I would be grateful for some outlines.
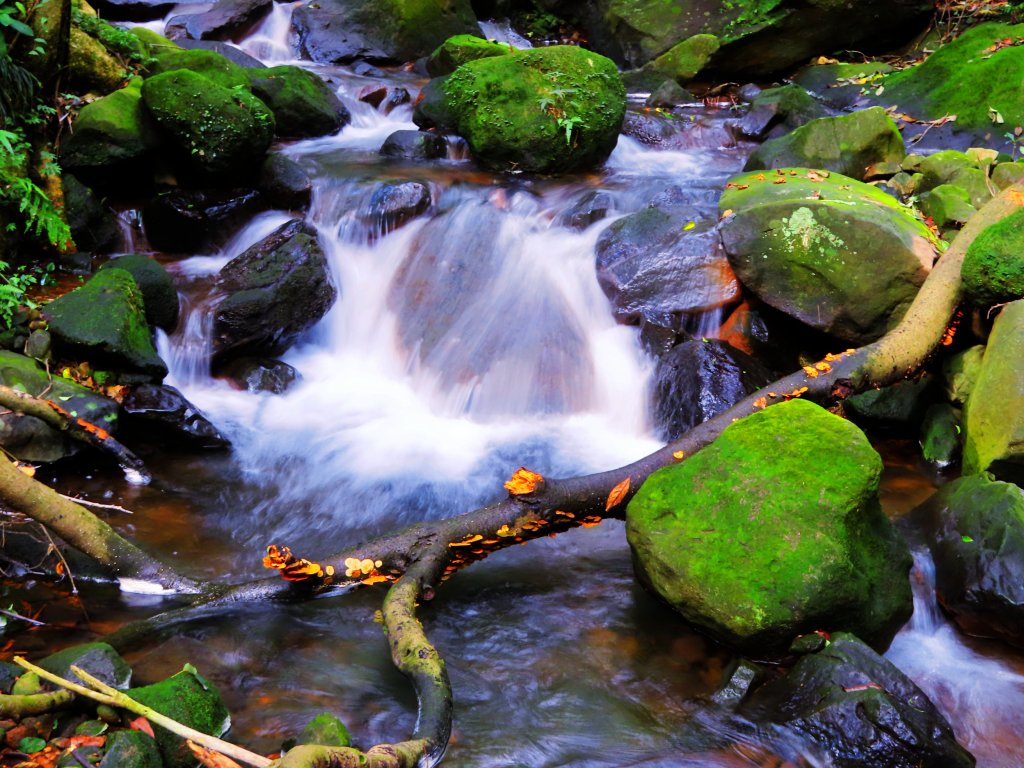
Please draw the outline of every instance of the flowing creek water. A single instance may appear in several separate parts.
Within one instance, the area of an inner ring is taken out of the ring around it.
[[[302,378],[283,395],[250,394],[208,376],[209,286],[218,268],[289,218],[287,212],[265,212],[248,223],[217,251],[167,263],[180,284],[186,308],[177,334],[159,340],[170,378],[235,444],[229,455],[150,457],[158,482],[141,488],[100,476],[72,483],[74,492],[131,507],[135,515],[114,520],[151,549],[199,576],[231,580],[260,576],[263,548],[276,542],[314,559],[394,528],[471,509],[502,494],[502,482],[521,464],[546,475],[565,476],[619,466],[656,448],[647,419],[647,383],[651,368],[634,329],[616,324],[594,274],[593,245],[607,221],[578,231],[563,225],[565,212],[595,189],[608,192],[618,213],[634,212],[669,184],[681,184],[708,216],[726,177],[741,168],[746,149],[701,146],[662,151],[623,137],[603,172],[567,179],[533,180],[480,173],[456,144],[448,160],[426,166],[382,160],[376,151],[392,131],[414,127],[408,105],[384,116],[354,98],[367,83],[421,85],[411,74],[317,67],[339,90],[354,119],[338,136],[292,144],[284,150],[317,180],[310,218],[328,254],[341,297],[325,319],[284,358]],[[450,581],[421,613],[428,633],[447,662],[455,694],[455,730],[446,760],[452,766],[603,766],[762,765],[756,743],[717,753],[694,751],[684,736],[698,709],[694,700],[719,686],[732,657],[688,628],[635,584],[622,523],[610,521],[492,556]],[[232,740],[269,752],[321,710],[339,714],[362,746],[406,738],[415,721],[415,700],[405,680],[393,667],[375,614],[383,593],[378,586],[351,595],[290,607],[250,606],[189,626],[133,659],[144,679],[168,674],[189,660],[221,686],[233,715]],[[927,559],[918,558],[916,615],[895,641],[888,657],[918,682],[949,717],[960,739],[987,768],[1024,765],[1024,746],[1017,737],[1024,708],[1023,658],[998,644],[964,640],[939,614],[929,587]],[[361,215],[373,191],[386,181],[426,182],[434,203],[427,214],[394,231]],[[883,501],[897,517],[933,489],[901,448],[890,451]],[[89,599],[97,633],[152,611],[162,598],[101,591]],[[240,45],[250,53],[274,63],[293,59],[286,42],[290,5],[278,4],[270,18]],[[695,112],[691,135],[719,136],[720,114]],[[394,287],[410,275],[436,278],[407,302]],[[692,322],[713,337],[723,318],[712,312]],[[797,744],[791,748],[811,766],[829,763]]]

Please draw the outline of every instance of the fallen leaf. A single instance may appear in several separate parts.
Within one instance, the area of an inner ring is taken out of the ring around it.
[[[105,745],[106,736],[75,735],[68,738],[68,745],[73,748],[82,747],[101,747]]]
[[[504,487],[509,491],[510,495],[525,495],[533,492],[539,484],[543,482],[543,476],[521,467],[512,476],[510,480],[504,483]]]
[[[139,731],[144,733],[155,739],[155,735],[152,726],[146,717],[141,716],[129,722],[129,728],[133,730]]]
[[[610,510],[614,507],[621,503],[629,491],[631,483],[631,477],[627,477],[616,485],[610,492],[606,501],[606,511]]]
[[[765,409],[767,406],[767,398],[763,396],[755,400],[753,404],[755,408]]]
[[[681,450],[678,450],[672,453],[673,457],[677,460],[681,460],[685,457],[685,452]]]
[[[239,764],[226,756],[213,750],[197,744],[191,740],[187,740],[186,743],[196,759],[206,768],[242,768]]]
[[[696,227],[696,223],[692,221],[691,221],[684,225],[683,229],[684,231],[688,231],[693,229]]]

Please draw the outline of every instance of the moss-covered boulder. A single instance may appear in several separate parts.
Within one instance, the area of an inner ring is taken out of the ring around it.
[[[796,85],[789,85],[766,89],[757,94],[751,101],[748,111],[736,124],[741,134],[749,138],[760,139],[784,134],[814,120],[829,116],[829,111],[802,88]]]
[[[149,77],[179,70],[186,70],[204,77],[220,86],[230,89],[240,88],[248,90],[250,86],[247,70],[214,51],[203,49],[186,49],[176,46],[171,47],[149,46],[153,59],[147,66],[147,72]]]
[[[0,350],[0,384],[36,396],[46,392],[48,397],[77,418],[81,418],[113,433],[118,425],[118,406],[116,402],[100,395],[70,380],[50,375],[33,359],[7,350]],[[22,460],[52,462],[72,454],[76,447],[67,437],[35,417],[10,413],[0,415],[0,446]]]
[[[809,402],[794,399],[729,425],[713,443],[685,462],[654,472],[641,487],[627,511],[627,533],[639,579],[695,626],[744,653],[763,658],[784,654],[796,636],[817,630],[854,632],[874,647],[885,648],[910,613],[909,553],[880,508],[878,492],[882,461],[859,429]]]
[[[207,177],[224,178],[243,176],[257,169],[273,139],[275,124],[273,114],[264,103],[249,92],[247,77],[244,87],[226,88],[190,70],[178,69],[146,79],[142,91],[144,102],[153,118],[182,158],[195,170]]]
[[[964,258],[961,273],[964,290],[968,299],[978,307],[985,307],[1024,297],[1024,210],[1018,210],[984,230],[971,244]]]
[[[919,206],[924,214],[930,218],[937,227],[961,226],[978,211],[971,203],[971,196],[963,187],[953,184],[941,184],[922,194],[919,199]]]
[[[979,161],[966,153],[953,150],[943,150],[923,158],[916,164],[915,171],[919,175],[915,189],[917,193],[926,192],[947,184],[960,187],[966,191],[970,202],[975,208],[979,208],[992,197],[987,171]]]
[[[100,267],[100,271],[113,268],[125,270],[131,274],[143,296],[147,323],[152,327],[159,327],[169,332],[173,330],[177,322],[179,309],[178,295],[171,276],[163,266],[150,256],[143,254],[125,254],[105,263]]]
[[[928,533],[927,540],[935,561],[936,593],[941,604],[967,633],[987,637],[998,637],[1019,646],[1024,646],[1024,490],[1012,483],[996,481],[986,474],[963,477],[944,486],[917,511],[923,518]]]
[[[940,47],[920,65],[888,75],[885,79],[884,99],[887,104],[897,103],[900,109],[917,117],[936,119],[948,115],[956,115],[955,129],[991,137],[987,144],[997,147],[1004,145],[1004,126],[1024,125],[1024,48],[1016,45],[1005,45],[1000,42],[1024,37],[1024,24],[1014,25],[987,23],[970,28],[953,41]],[[1001,126],[994,124],[990,110],[997,111],[1004,121]]]
[[[149,379],[162,379],[167,373],[167,367],[155,351],[146,319],[143,296],[130,273],[121,269],[109,269],[100,271],[84,285],[64,295],[45,306],[43,312],[54,338],[69,356],[79,356],[89,360],[97,367],[109,367],[127,374],[137,374]]]
[[[824,169],[838,172],[856,179],[863,179],[868,166],[884,162],[900,163],[906,154],[902,138],[896,125],[883,109],[876,107],[843,116],[819,118],[797,128],[790,133],[767,141],[750,155],[744,170],[771,169],[798,166]]]
[[[911,562],[909,552],[883,514],[877,497],[881,460],[858,428],[813,404],[798,399],[769,408],[730,425],[712,444],[684,462],[652,473],[627,507],[627,533],[639,579],[690,622],[743,653],[762,659],[784,654],[796,636],[817,630],[854,632],[878,649],[886,646],[913,609],[908,574]]]
[[[719,38],[711,34],[698,34],[681,41],[645,65],[644,69],[672,79],[681,84],[689,82],[703,69],[720,46]]]
[[[184,670],[158,683],[128,691],[131,698],[191,728],[210,735],[219,736],[226,731],[230,723],[229,712],[215,686],[187,664]],[[192,768],[196,762],[184,739],[159,726],[153,726],[156,740],[166,768]]]
[[[464,137],[477,160],[492,169],[548,173],[585,170],[602,163],[614,148],[625,113],[625,91],[617,69],[609,59],[575,46],[555,46],[475,60],[459,67],[444,83],[444,90],[457,123],[457,132]]]
[[[270,68],[254,68],[246,70],[253,93],[270,108],[275,118],[275,132],[278,136],[292,138],[308,138],[334,133],[350,122],[350,113],[329,85],[316,74],[306,69],[290,65],[282,65]]]
[[[111,687],[122,689],[127,688],[131,679],[132,671],[126,661],[107,643],[98,642],[73,646],[50,655],[38,662],[39,666],[45,670],[66,679],[77,680],[70,667],[77,666]]]
[[[979,371],[965,409],[965,436],[963,474],[971,474],[989,471],[999,478],[1024,485],[1024,368],[1020,365],[1024,356],[1024,301],[1018,300],[1007,305],[1000,312],[993,326]]]
[[[74,131],[61,145],[61,167],[102,180],[105,176],[108,186],[111,182],[110,176],[121,169],[128,171],[148,164],[148,157],[159,144],[159,137],[156,126],[142,102],[143,78],[133,78],[125,87],[83,107],[74,123]]]
[[[960,405],[965,405],[977,381],[984,355],[985,347],[979,344],[952,355],[943,362],[942,371],[942,380],[944,393],[949,402]]]
[[[432,77],[439,77],[452,73],[461,65],[477,59],[508,54],[513,51],[512,46],[486,40],[470,33],[449,38],[431,53],[426,64],[427,72]]]
[[[102,43],[89,35],[77,26],[71,26],[68,53],[68,65],[69,85],[87,91],[93,91],[103,94],[107,94],[119,88],[126,78],[127,74],[122,64],[106,50]]]
[[[159,750],[154,739],[141,731],[131,730],[119,730],[111,733],[107,736],[104,755],[98,768],[164,768]]]
[[[762,300],[811,327],[857,344],[876,339],[901,318],[930,269],[936,255],[929,230],[891,197],[871,186],[836,174],[794,167],[766,173],[754,172],[732,177],[719,204],[725,218],[720,225],[721,238],[731,263],[742,283]]]
[[[314,3],[305,3],[296,9],[293,15],[293,22],[301,50],[314,61],[324,63],[347,63],[357,59],[379,62],[404,62],[427,56],[446,40],[454,36],[479,34],[479,28],[469,0],[320,0]]]

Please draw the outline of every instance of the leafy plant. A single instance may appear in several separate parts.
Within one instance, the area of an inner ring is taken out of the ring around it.
[[[16,114],[30,108],[38,82],[31,73],[12,58],[9,51],[8,36],[14,41],[20,36],[33,36],[33,30],[25,23],[26,9],[22,3],[8,0],[0,0],[0,128],[11,121]]]
[[[29,146],[22,132],[0,129],[0,205],[16,207],[23,220],[23,231],[43,238],[53,246],[64,247],[71,239],[71,233],[67,224],[56,207],[43,190],[24,171],[28,156]],[[49,153],[42,155],[43,175],[52,176],[59,174],[59,168]],[[17,225],[13,223],[8,225],[8,231],[16,231]]]
[[[1011,158],[1014,162],[1019,157],[1024,157],[1024,127],[1018,125],[1011,131],[1004,133],[1004,136],[1010,144],[1011,150]]]
[[[0,261],[0,323],[5,327],[10,327],[15,313],[21,306],[35,306],[32,302],[26,298],[26,293],[30,286],[38,282],[35,275],[26,271],[23,266],[13,270],[8,263]]]

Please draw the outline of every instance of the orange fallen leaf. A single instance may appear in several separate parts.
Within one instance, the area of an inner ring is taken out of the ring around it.
[[[100,736],[80,735],[74,735],[68,738],[68,746],[73,748],[82,747],[102,747],[105,743],[106,737],[101,735]]]
[[[629,491],[631,483],[631,477],[627,477],[616,485],[610,492],[606,501],[606,511],[610,510],[614,507],[621,503]]]
[[[509,491],[510,495],[523,495],[532,493],[543,480],[544,477],[521,466],[512,476],[510,480],[504,483],[504,487]]]
[[[752,405],[756,408],[765,409],[767,406],[767,398],[763,396],[756,399]]]
[[[186,743],[194,756],[204,768],[241,768],[237,762],[218,752],[195,743],[191,740],[187,740]]]
[[[141,716],[129,722],[129,728],[138,731],[145,733],[155,739],[155,735],[152,726],[146,717]]]
[[[685,452],[681,450],[678,450],[672,453],[673,457],[677,460],[681,460],[685,457]]]

